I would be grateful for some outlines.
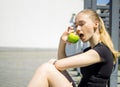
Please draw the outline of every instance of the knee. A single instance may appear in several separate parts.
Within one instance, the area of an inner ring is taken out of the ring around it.
[[[55,66],[53,64],[47,63],[42,64],[40,67],[38,67],[37,71],[45,73],[49,73],[51,70],[55,69]]]

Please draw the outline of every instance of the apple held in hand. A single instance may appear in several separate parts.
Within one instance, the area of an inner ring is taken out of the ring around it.
[[[74,33],[70,33],[68,36],[68,40],[69,42],[74,43],[78,42],[79,38],[79,36]]]

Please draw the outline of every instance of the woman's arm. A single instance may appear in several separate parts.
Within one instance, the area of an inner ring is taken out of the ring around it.
[[[58,49],[58,60],[61,59],[66,58],[67,57],[65,53],[65,47],[67,43],[69,43],[67,40],[69,33],[74,32],[74,29],[72,27],[68,27],[68,30],[63,33],[60,39],[60,41]]]
[[[94,64],[95,63],[101,62],[102,61],[98,53],[94,50],[90,50],[84,53],[73,56],[63,59],[58,60],[55,64],[55,66],[58,70],[62,71],[68,69],[69,68],[82,67]]]
[[[66,57],[65,50],[66,43],[61,39],[60,40],[58,51],[58,60]]]

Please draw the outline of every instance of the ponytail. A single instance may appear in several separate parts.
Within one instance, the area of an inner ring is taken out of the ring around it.
[[[103,43],[110,49],[113,54],[114,58],[115,63],[116,62],[118,57],[120,56],[120,52],[116,51],[114,48],[113,42],[112,41],[107,31],[106,30],[103,20],[102,21],[101,17],[99,17],[100,21],[99,29],[100,33],[100,38]]]

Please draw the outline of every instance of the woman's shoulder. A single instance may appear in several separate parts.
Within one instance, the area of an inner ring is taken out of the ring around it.
[[[113,55],[109,48],[103,43],[99,43],[98,45],[93,48],[93,50],[95,50],[99,55],[102,59],[107,60],[111,60],[109,59],[113,60]]]
[[[113,55],[109,48],[103,43],[98,43],[97,45],[92,48],[91,47],[87,47],[86,50],[85,48],[83,52],[85,52],[92,49],[93,50],[94,50],[99,54],[100,58],[103,58],[101,59],[106,60],[110,58],[113,59]]]
[[[104,52],[107,53],[105,52],[112,53],[108,47],[103,43],[99,43],[92,49],[98,51],[98,52],[101,51],[99,52],[104,53]]]
[[[93,49],[98,48],[102,46],[102,47],[105,46],[103,43],[99,43],[92,48],[90,46],[84,49],[83,52],[85,52],[91,49]]]

